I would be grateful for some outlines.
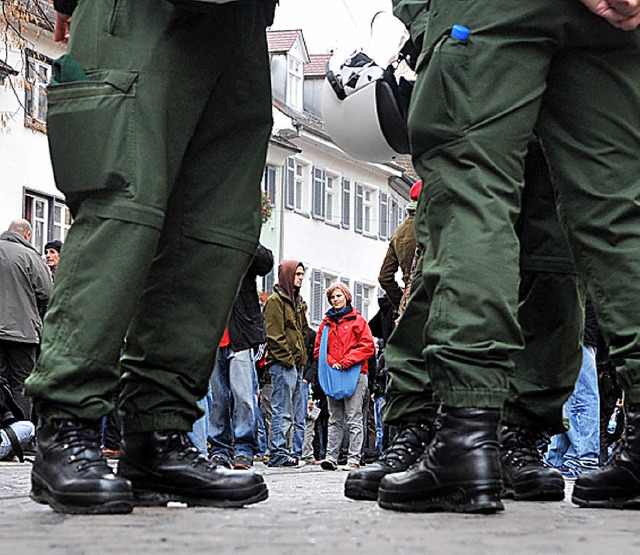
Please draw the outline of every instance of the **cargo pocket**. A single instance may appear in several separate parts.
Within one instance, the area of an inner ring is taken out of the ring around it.
[[[470,57],[471,40],[463,42],[452,38],[446,33],[430,46],[424,46],[417,63],[418,79],[412,95],[412,108],[409,115],[409,128],[421,136],[420,150],[428,150],[442,143],[457,140],[463,136],[471,124],[473,116],[471,109],[471,98],[468,81],[469,77],[468,72]],[[424,128],[425,124],[430,128],[427,132]],[[435,130],[436,134],[431,133]]]
[[[83,80],[52,84],[48,89],[47,129],[49,137],[49,147],[57,186],[68,198],[103,191],[120,191],[129,192],[134,182],[135,104],[137,73],[118,70],[88,72],[88,80]]]

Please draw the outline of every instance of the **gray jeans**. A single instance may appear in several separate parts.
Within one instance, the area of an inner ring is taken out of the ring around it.
[[[353,396],[338,401],[327,396],[329,413],[328,435],[326,459],[337,463],[344,432],[344,422],[346,421],[349,431],[348,463],[360,464],[363,441],[363,407],[364,397],[367,393],[367,375],[361,373]]]

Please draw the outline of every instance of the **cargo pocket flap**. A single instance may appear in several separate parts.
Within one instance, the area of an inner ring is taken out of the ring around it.
[[[118,70],[111,70],[103,78],[104,82],[111,85],[124,93],[128,93],[135,82],[137,80],[138,74],[136,73]]]

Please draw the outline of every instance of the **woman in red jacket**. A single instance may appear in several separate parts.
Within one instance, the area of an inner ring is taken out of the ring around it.
[[[315,343],[314,356],[317,360],[322,356],[321,349],[322,337],[327,333],[326,364],[338,370],[345,370],[361,363],[359,378],[353,394],[340,400],[327,396],[329,413],[328,436],[326,458],[321,462],[321,467],[326,470],[336,470],[339,453],[343,438],[345,420],[349,430],[349,444],[347,464],[343,470],[353,470],[359,468],[363,441],[363,403],[368,391],[367,382],[367,361],[375,351],[374,341],[368,325],[360,313],[352,307],[352,294],[344,283],[335,283],[330,286],[326,293],[332,308],[328,311],[319,328]]]

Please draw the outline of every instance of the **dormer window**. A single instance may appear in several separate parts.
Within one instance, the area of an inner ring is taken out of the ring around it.
[[[290,107],[302,112],[303,104],[303,62],[289,54],[287,65],[288,65],[287,80],[287,103]]]

